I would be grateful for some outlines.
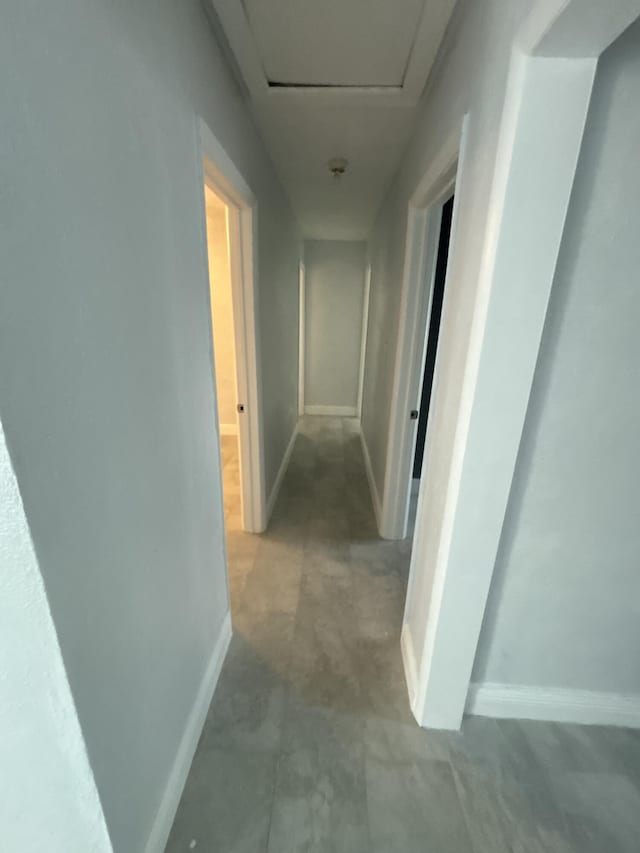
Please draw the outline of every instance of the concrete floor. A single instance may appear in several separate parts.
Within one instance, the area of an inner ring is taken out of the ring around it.
[[[410,853],[634,853],[640,850],[640,732],[621,729],[467,718],[460,734],[419,730],[409,711],[399,649],[399,639],[411,544],[378,540],[358,436],[351,422],[318,417],[304,420],[268,533],[257,538],[240,531],[238,471],[235,439],[222,439],[231,598],[234,635],[166,849],[170,853],[194,850],[209,853]]]

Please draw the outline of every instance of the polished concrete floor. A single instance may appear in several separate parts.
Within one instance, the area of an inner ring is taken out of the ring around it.
[[[305,418],[268,533],[257,538],[240,532],[236,439],[222,440],[230,582],[234,635],[168,843],[167,853],[195,850],[210,853],[462,853],[636,853],[640,850],[640,733],[628,730],[474,718],[466,719],[460,734],[419,730],[409,711],[399,649],[399,638],[410,551],[410,543],[390,543],[378,540],[358,437],[350,421]]]

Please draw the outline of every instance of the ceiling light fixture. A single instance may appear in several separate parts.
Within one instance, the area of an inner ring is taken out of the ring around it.
[[[334,179],[340,179],[345,173],[348,163],[347,159],[340,157],[329,159],[328,166],[330,171]]]

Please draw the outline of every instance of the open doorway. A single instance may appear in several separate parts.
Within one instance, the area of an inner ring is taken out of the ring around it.
[[[419,452],[428,462],[429,450],[429,408],[437,395],[436,353],[443,309],[448,258],[453,258],[460,187],[463,175],[468,119],[465,115],[460,126],[451,133],[418,184],[409,202],[397,345],[390,407],[383,493],[380,502],[379,532],[382,539],[404,540],[412,528],[418,496],[414,487],[414,468],[422,467],[422,460],[415,457],[420,407],[423,411]],[[439,252],[441,232],[443,239],[443,252]],[[424,406],[421,399],[423,383],[425,387]],[[424,383],[426,362],[429,382]],[[431,340],[427,362],[427,339]]]
[[[205,183],[205,204],[209,282],[217,406],[218,433],[220,442],[225,523],[227,531],[242,529],[242,496],[240,474],[240,458],[238,416],[238,399],[234,315],[229,246],[228,209],[226,203]]]
[[[211,354],[216,403],[215,412],[216,422],[211,425],[212,440],[219,441],[221,457],[221,475],[227,520],[240,530],[253,533],[264,532],[267,523],[262,428],[262,399],[259,363],[258,308],[256,269],[257,202],[255,196],[222,147],[204,122],[199,121],[199,142],[202,154],[201,191],[203,195],[203,259],[206,263],[207,308],[210,313],[212,334]]]
[[[453,193],[443,205],[431,304],[431,308],[426,343],[426,349],[415,448],[413,462],[413,494],[417,493],[422,473],[427,425],[433,382],[444,294],[453,213],[454,199]]]
[[[413,387],[407,382],[407,402],[420,400],[420,408],[412,410],[409,429],[404,430],[408,456],[404,470],[405,483],[396,479],[398,518],[397,530],[404,536],[409,535],[411,542],[411,556],[401,637],[401,649],[410,702],[414,714],[418,676],[410,627],[411,613],[422,606],[423,592],[416,566],[423,548],[424,517],[419,514],[421,496],[425,493],[429,480],[429,414],[437,383],[437,358],[450,258],[453,254],[456,214],[454,189],[460,177],[458,152],[453,149],[447,169],[436,178],[432,200],[416,217],[412,243],[422,248],[408,282],[417,309],[408,333],[413,343],[407,354],[407,368]]]

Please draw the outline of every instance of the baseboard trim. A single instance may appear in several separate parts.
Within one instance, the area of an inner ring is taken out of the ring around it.
[[[231,616],[229,611],[222,624],[210,659],[200,685],[183,733],[145,848],[145,853],[163,853],[165,848],[201,733],[228,648],[232,635]]]
[[[237,436],[239,433],[238,425],[237,424],[219,424],[219,432],[220,436]]]
[[[640,728],[640,695],[627,695],[558,688],[549,688],[491,683],[471,683],[466,706],[467,714],[503,718],[511,718]]]
[[[368,447],[362,427],[360,430],[360,437],[367,476],[375,514],[379,533],[381,529],[382,507],[374,475]]]
[[[401,653],[409,698],[410,706],[413,712],[417,688],[417,669],[412,638],[408,624],[404,622],[401,633]]]
[[[267,525],[270,519],[277,500],[278,495],[288,467],[295,443],[298,433],[298,424],[296,423],[284,454],[273,486],[271,490],[267,504]]]
[[[343,417],[358,417],[358,411],[357,407],[343,406],[308,405],[307,405],[305,405],[304,410],[305,414],[309,415]]]

